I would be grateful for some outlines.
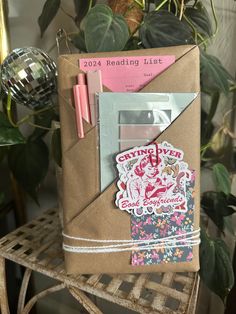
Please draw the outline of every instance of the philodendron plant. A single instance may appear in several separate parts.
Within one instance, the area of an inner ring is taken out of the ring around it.
[[[201,1],[181,0],[155,0],[151,1],[139,0],[109,0],[107,5],[97,3],[93,0],[74,0],[74,13],[65,12],[62,0],[47,0],[44,5],[43,10],[38,20],[42,36],[60,8],[68,17],[74,20],[75,28],[73,33],[62,32],[59,42],[65,40],[68,45],[72,45],[82,52],[91,52],[129,50],[190,44],[195,44],[199,46],[201,53],[201,68],[202,113],[201,152],[202,168],[211,171],[215,184],[215,189],[207,192],[202,192],[202,210],[216,225],[219,237],[214,239],[209,236],[206,226],[202,225],[200,252],[200,258],[201,266],[200,275],[205,284],[224,301],[234,284],[234,276],[230,257],[227,246],[223,239],[226,231],[234,234],[231,216],[235,213],[236,198],[231,192],[232,175],[235,169],[233,165],[233,132],[230,128],[230,121],[231,111],[225,112],[221,126],[217,126],[212,122],[217,110],[224,111],[224,106],[221,95],[228,97],[234,91],[236,86],[234,80],[224,67],[219,59],[207,52],[207,48],[215,36],[218,30],[218,22],[215,10],[214,0]],[[33,112],[30,117],[35,119],[37,126],[42,125],[44,129],[34,130],[31,136],[31,142],[32,150],[28,149],[29,139],[23,142],[17,139],[21,133],[20,126],[14,127],[2,112],[0,116],[0,129],[4,130],[4,135],[7,128],[14,133],[7,139],[0,135],[0,140],[6,146],[2,150],[9,161],[9,167],[22,187],[35,196],[35,191],[46,173],[48,162],[48,152],[42,143],[48,127],[55,116],[55,111],[48,111],[52,114]],[[38,171],[37,160],[40,156],[40,150],[42,150],[44,158],[40,165],[45,171],[33,181],[33,193],[27,189],[32,174]],[[27,152],[27,159],[22,160],[21,171],[16,171],[15,166],[12,162],[17,151],[22,149]],[[60,152],[57,148],[59,141],[59,129],[53,136],[53,151],[57,161],[60,165]],[[8,143],[13,137],[15,149],[7,149]],[[24,183],[26,170],[29,174],[27,187]],[[231,153],[229,158],[225,158],[226,151]],[[30,168],[27,162],[31,160],[37,161],[30,163]],[[209,10],[204,6],[207,2]],[[16,149],[20,143],[20,149]]]

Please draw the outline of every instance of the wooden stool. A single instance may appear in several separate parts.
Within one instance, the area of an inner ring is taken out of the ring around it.
[[[64,289],[68,289],[73,296],[79,301],[89,313],[102,313],[84,292],[86,292],[112,302],[139,313],[194,314],[196,305],[199,283],[199,279],[197,273],[167,273],[111,275],[102,274],[98,275],[67,275],[64,267],[64,263],[62,247],[61,226],[59,221],[57,209],[50,209],[38,218],[8,234],[0,240],[0,294],[1,314],[9,314],[8,298],[6,289],[5,258],[26,267],[21,287],[18,304],[18,314],[27,314],[38,300],[51,293]],[[59,281],[57,285],[48,288],[40,292],[33,297],[25,305],[25,298],[30,276],[33,270]]]

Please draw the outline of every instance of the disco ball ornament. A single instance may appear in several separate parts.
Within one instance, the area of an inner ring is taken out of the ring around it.
[[[25,48],[19,48],[15,49],[6,57],[1,66],[1,82],[3,89],[7,92],[10,90],[12,98],[15,102],[20,103],[32,109],[37,109],[46,106],[50,103],[50,98],[56,90],[56,66],[52,59],[44,52],[40,49],[32,47],[27,47]]]

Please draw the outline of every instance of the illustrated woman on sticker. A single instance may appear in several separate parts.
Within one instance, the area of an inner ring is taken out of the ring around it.
[[[158,157],[158,163],[156,155],[151,154],[141,159],[140,163],[138,164],[130,174],[130,177],[127,182],[127,192],[129,197],[133,200],[144,199],[148,199],[160,196],[164,194],[170,186],[164,184],[158,175],[159,174],[158,165],[161,161]]]

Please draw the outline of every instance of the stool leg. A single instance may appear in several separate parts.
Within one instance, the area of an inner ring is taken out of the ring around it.
[[[88,314],[102,314],[102,313],[96,305],[80,290],[76,288],[74,288],[70,286],[69,288],[68,286],[69,291],[75,299],[77,299],[82,306],[90,313]]]
[[[7,291],[6,280],[5,263],[5,259],[2,257],[0,257],[0,303],[1,313],[4,314],[10,314],[9,308]]]
[[[17,314],[19,314],[23,311],[25,303],[25,299],[29,283],[30,277],[32,272],[33,271],[27,268],[25,271],[23,278],[19,295],[18,303]]]

